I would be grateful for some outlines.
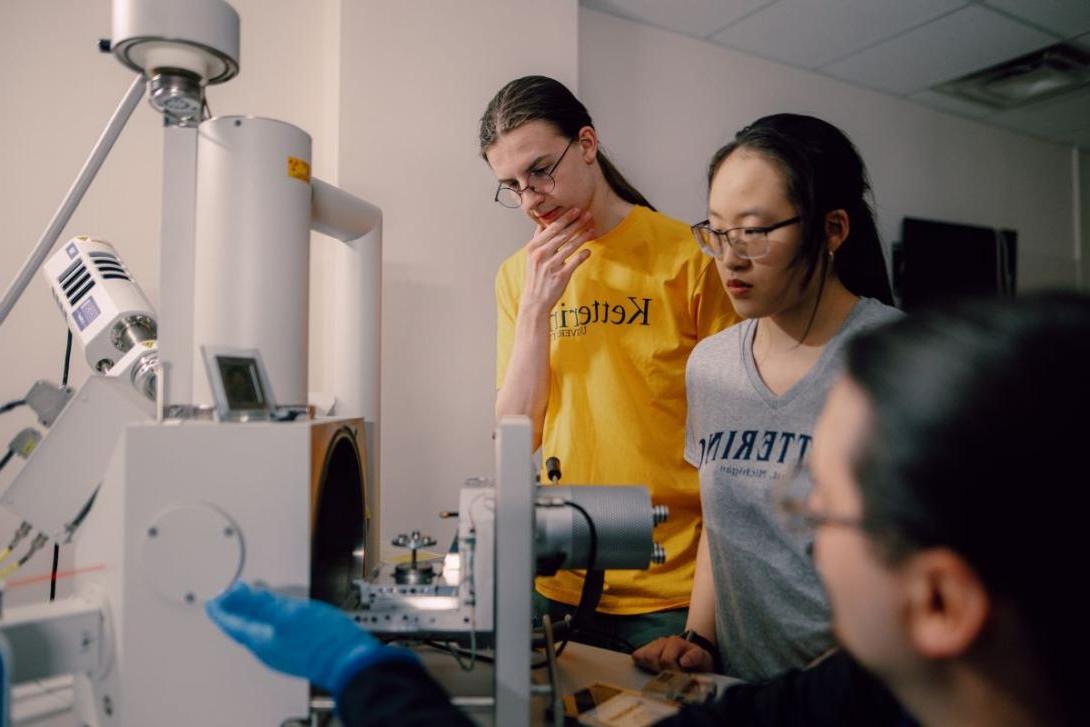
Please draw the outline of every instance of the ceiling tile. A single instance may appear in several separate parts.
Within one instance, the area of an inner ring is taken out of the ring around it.
[[[703,38],[775,0],[681,0],[666,2],[659,0],[581,0],[581,4],[585,7],[666,29]]]
[[[717,43],[792,65],[810,68],[819,67],[966,5],[966,0],[914,0],[908,3],[901,0],[781,0],[733,24],[711,38]]]
[[[1022,108],[997,113],[988,120],[997,124],[1044,136],[1063,137],[1086,127],[1090,122],[1090,88],[1085,88],[1080,91],[1061,97]]]
[[[1090,2],[1083,0],[984,0],[985,4],[1051,31],[1064,38],[1090,31]]]
[[[929,90],[925,90],[911,95],[909,99],[935,109],[952,113],[961,116],[976,119],[982,119],[995,113],[995,109],[956,98]]]
[[[1054,43],[1056,39],[1050,35],[1024,25],[981,6],[972,5],[824,67],[822,71],[841,79],[898,95],[906,95]]]

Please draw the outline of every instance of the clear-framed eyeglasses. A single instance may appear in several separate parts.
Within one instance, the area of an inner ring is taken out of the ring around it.
[[[499,185],[495,194],[494,201],[507,208],[515,209],[521,207],[522,195],[526,190],[531,190],[539,194],[546,194],[552,191],[555,185],[554,172],[559,166],[567,152],[576,140],[572,138],[556,162],[548,169],[534,169],[529,172],[526,186],[520,189],[516,186]]]
[[[815,506],[811,497],[812,481],[806,468],[801,465],[795,465],[775,481],[770,493],[774,508],[789,531],[806,536],[810,541],[818,528],[828,526],[846,527],[860,529],[865,525],[862,518],[831,513]]]
[[[797,216],[768,226],[758,227],[738,227],[725,230],[717,230],[711,227],[708,220],[692,225],[691,229],[697,243],[705,254],[718,260],[722,260],[728,246],[737,257],[750,260],[762,258],[767,255],[771,247],[768,234],[773,231],[799,222],[801,218]]]

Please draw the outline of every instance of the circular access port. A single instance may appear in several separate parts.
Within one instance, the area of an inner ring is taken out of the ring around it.
[[[144,530],[144,537],[140,545],[140,557],[144,573],[157,593],[167,600],[180,605],[193,606],[222,592],[236,579],[241,569],[243,557],[243,542],[236,524],[219,509],[206,504],[172,506],[158,515]]]

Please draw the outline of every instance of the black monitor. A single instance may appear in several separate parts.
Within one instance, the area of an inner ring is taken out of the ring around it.
[[[220,421],[239,421],[262,420],[273,418],[276,408],[267,373],[257,350],[214,346],[201,346],[204,357],[216,412]]]
[[[241,356],[217,356],[216,361],[228,405],[234,410],[260,410],[268,408],[268,404],[258,372],[255,359]]]
[[[960,297],[1001,297],[1014,295],[1015,289],[1017,233],[1013,231],[905,217],[902,224],[901,240],[894,264],[894,286],[904,309],[910,311],[947,302]]]

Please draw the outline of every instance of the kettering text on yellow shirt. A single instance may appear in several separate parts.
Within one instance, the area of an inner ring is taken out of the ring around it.
[[[687,606],[690,597],[700,525],[700,498],[697,471],[682,459],[686,416],[685,369],[687,359],[696,342],[738,321],[711,259],[700,253],[687,225],[638,205],[612,231],[586,245],[592,254],[576,271],[550,316],[550,389],[543,434],[542,458],[559,457],[565,484],[648,485],[654,503],[670,506],[670,519],[655,529],[655,539],[666,548],[667,561],[647,571],[609,571],[599,611],[619,615],[638,614]],[[524,250],[504,261],[495,278],[498,313],[497,389],[502,383],[510,356],[526,266]],[[564,571],[553,577],[536,579],[537,590],[549,599],[577,605],[584,579],[581,571]]]

